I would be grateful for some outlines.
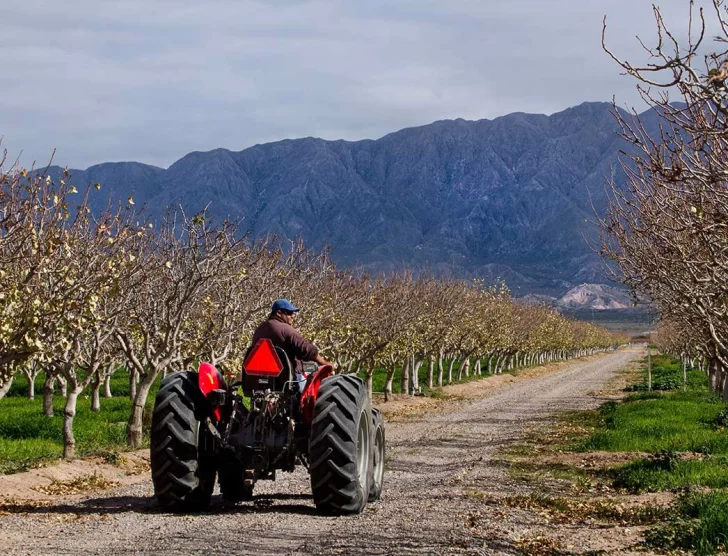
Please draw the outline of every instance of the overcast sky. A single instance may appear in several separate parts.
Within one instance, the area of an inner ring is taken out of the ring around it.
[[[620,104],[637,104],[633,79],[619,75],[619,69],[600,48],[601,17],[608,16],[608,43],[629,60],[645,61],[634,36],[638,34],[652,42],[655,35],[649,0],[361,0],[357,1],[237,0],[160,0],[101,2],[94,0],[2,0],[0,31],[2,78],[0,85],[0,136],[12,156],[22,151],[22,163],[45,162],[56,147],[56,163],[82,169],[103,161],[133,160],[166,167],[189,151],[222,147],[237,151],[258,143],[304,136],[352,140],[378,137],[401,128],[449,118],[492,118],[515,111],[553,113],[585,101],[609,101],[614,94]],[[676,28],[684,29],[689,0],[662,0],[663,12]]]

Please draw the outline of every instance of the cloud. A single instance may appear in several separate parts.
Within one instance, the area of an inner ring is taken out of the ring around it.
[[[375,138],[403,127],[449,118],[491,118],[515,111],[551,113],[586,100],[619,100],[635,104],[634,81],[622,76],[600,47],[602,13],[609,13],[609,42],[622,56],[645,60],[633,35],[653,36],[650,2],[574,0],[492,2],[484,0],[318,1],[126,1],[104,4],[83,0],[63,2],[4,0],[1,46],[4,72],[0,110],[0,132],[8,149],[24,151],[23,161],[34,158],[41,163],[58,147],[57,162],[79,168],[106,160],[136,160],[165,167],[189,151],[223,147],[238,150],[256,143],[301,136],[350,139]],[[688,2],[672,0],[663,3],[666,17],[682,28]]]

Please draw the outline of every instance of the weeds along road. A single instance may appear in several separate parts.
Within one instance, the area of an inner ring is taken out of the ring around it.
[[[601,402],[594,394],[620,369],[643,354],[639,349],[617,351],[568,364],[561,370],[536,378],[519,381],[485,392],[483,398],[417,418],[387,424],[387,467],[383,497],[359,516],[336,518],[316,516],[307,475],[303,469],[291,474],[281,474],[275,483],[262,482],[257,485],[255,500],[228,508],[215,496],[210,513],[189,516],[158,513],[152,504],[151,480],[109,491],[80,503],[63,504],[0,515],[0,552],[4,554],[300,554],[418,554],[516,554],[512,542],[526,532],[524,523],[508,519],[506,508],[500,513],[482,504],[472,492],[482,489],[501,493],[517,488],[494,458],[499,448],[522,439],[526,427],[549,419],[556,412],[594,407]]]

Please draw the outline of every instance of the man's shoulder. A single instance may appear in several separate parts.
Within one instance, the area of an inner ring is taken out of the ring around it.
[[[296,333],[296,330],[290,325],[286,323],[276,319],[267,319],[260,324],[256,330],[257,331],[261,331],[270,330],[279,333],[287,334]]]

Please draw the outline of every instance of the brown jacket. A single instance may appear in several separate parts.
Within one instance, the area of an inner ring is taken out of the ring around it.
[[[284,322],[275,316],[272,317],[260,324],[254,333],[252,342],[254,346],[258,340],[266,338],[271,340],[274,346],[282,348],[286,353],[294,368],[294,372],[298,373],[302,372],[302,361],[310,361],[315,359],[319,352],[318,348],[313,344],[307,340],[292,326]]]

